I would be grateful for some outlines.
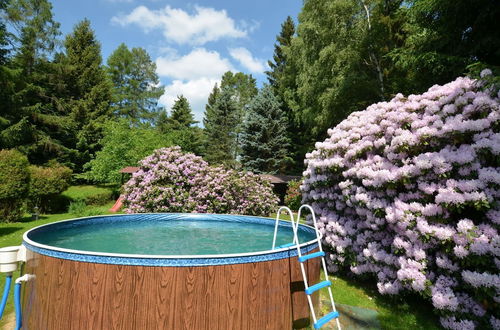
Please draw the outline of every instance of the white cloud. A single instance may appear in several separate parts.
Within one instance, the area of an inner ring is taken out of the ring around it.
[[[151,10],[144,6],[139,6],[133,10],[130,14],[116,16],[112,18],[112,22],[123,26],[131,24],[136,24],[146,32],[156,29],[161,29],[167,40],[182,44],[200,45],[223,38],[240,38],[247,36],[247,31],[236,27],[234,20],[228,16],[225,10],[218,11],[213,8],[194,6],[195,11],[192,15],[186,11],[168,6],[162,9],[156,10]]]
[[[215,51],[209,51],[203,48],[198,48],[192,50],[189,54],[179,57],[172,53],[169,56],[157,58],[156,63],[158,75],[175,79],[189,80],[203,78],[214,79],[218,79],[227,71],[233,70],[231,63],[226,59],[221,57],[219,53]]]
[[[164,106],[170,111],[171,108],[178,96],[182,95],[187,98],[190,103],[192,109],[195,116],[195,119],[201,123],[206,103],[209,95],[213,88],[215,83],[220,84],[220,79],[199,78],[185,82],[179,80],[175,80],[165,87],[165,93],[160,98],[159,103]]]
[[[265,69],[265,61],[258,59],[254,58],[250,52],[250,51],[243,47],[233,48],[229,50],[230,55],[236,60],[244,67],[253,73],[263,73]]]

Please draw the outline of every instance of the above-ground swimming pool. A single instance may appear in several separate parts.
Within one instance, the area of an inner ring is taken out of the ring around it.
[[[82,218],[58,222],[37,227],[25,233],[23,243],[28,251],[25,273],[35,275],[25,285],[23,295],[23,328],[30,329],[287,329],[309,326],[309,313],[302,277],[296,256],[296,248],[279,248],[271,250],[275,220],[261,217],[205,214],[134,214]],[[300,224],[299,235],[303,254],[317,249],[314,228]],[[292,242],[293,234],[290,222],[281,221],[276,246]],[[311,284],[318,282],[320,258],[307,260],[306,267]]]

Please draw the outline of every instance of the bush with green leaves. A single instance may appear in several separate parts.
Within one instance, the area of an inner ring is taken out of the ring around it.
[[[135,127],[131,127],[125,120],[114,122],[109,122],[105,124],[104,133],[104,137],[101,141],[102,146],[102,150],[96,153],[96,157],[85,165],[84,168],[87,172],[82,175],[83,178],[93,182],[102,183],[120,183],[121,177],[119,170],[127,166],[136,166],[139,160],[152,153],[155,149],[172,145],[170,138],[151,128]]]
[[[296,211],[300,208],[302,200],[302,195],[300,191],[301,180],[293,180],[288,182],[287,192],[286,193],[284,201],[286,206],[290,208],[291,210]]]
[[[67,167],[57,163],[53,163],[46,167],[36,166],[29,166],[30,175],[29,196],[30,205],[32,208],[37,207],[42,214],[53,210],[52,203],[55,198],[62,192],[68,188],[71,180],[72,170]]]
[[[29,180],[30,174],[28,169],[29,163],[26,156],[15,150],[0,150],[0,222],[9,222],[18,220],[22,216],[24,203],[28,193],[29,185]]]

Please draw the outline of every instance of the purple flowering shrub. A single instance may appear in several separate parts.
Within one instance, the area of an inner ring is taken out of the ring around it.
[[[460,78],[443,86],[432,86],[425,94],[405,97],[400,94],[390,101],[371,105],[364,111],[353,113],[335,128],[328,131],[329,137],[324,142],[316,143],[316,149],[306,157],[307,168],[302,186],[303,202],[311,204],[319,216],[319,227],[324,236],[324,244],[329,250],[328,263],[331,271],[348,270],[357,275],[366,274],[376,278],[379,293],[392,295],[416,292],[429,299],[440,316],[441,324],[448,329],[500,328],[500,238],[498,233],[500,222],[500,95],[481,91],[479,82],[466,78]]]
[[[140,168],[124,186],[126,212],[131,213],[158,212],[226,213],[256,215],[268,215],[276,209],[278,198],[273,194],[271,184],[255,174],[239,172],[218,167],[211,167],[201,157],[188,153],[183,153],[179,147],[157,149],[153,154],[143,159],[140,163]]]

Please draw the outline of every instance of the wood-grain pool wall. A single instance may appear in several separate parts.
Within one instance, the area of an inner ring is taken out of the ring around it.
[[[310,325],[309,310],[299,265],[296,257],[251,263],[203,266],[160,266],[137,266],[93,263],[61,259],[44,255],[28,250],[28,260],[25,266],[25,273],[36,276],[26,283],[23,290],[23,329],[83,329],[87,330],[100,329],[237,329],[275,329],[279,330],[304,328]],[[319,282],[320,258],[307,260],[306,264],[310,285]],[[313,296],[314,303],[318,305],[318,291]]]

